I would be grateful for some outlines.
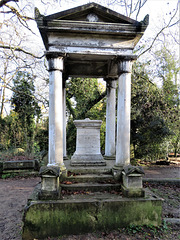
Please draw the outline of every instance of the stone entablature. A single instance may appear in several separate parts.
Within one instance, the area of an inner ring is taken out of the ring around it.
[[[52,52],[66,55],[65,56],[64,66],[65,65],[64,71],[68,76],[79,77],[107,77],[118,78],[117,56],[131,56],[133,53],[133,49],[142,36],[148,24],[148,16],[146,16],[145,20],[141,22],[134,20],[95,3],[90,3],[79,7],[71,9],[47,16],[42,16],[36,8],[35,18],[46,48],[47,53]]]

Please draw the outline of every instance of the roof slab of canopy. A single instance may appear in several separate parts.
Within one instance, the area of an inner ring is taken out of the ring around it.
[[[148,25],[148,16],[141,22],[136,21],[95,3],[91,3],[71,9],[47,16],[43,16],[40,14],[38,9],[35,9],[35,18],[45,46],[47,57],[64,56],[64,73],[66,76],[85,77],[117,78],[119,74],[118,69],[118,64],[119,59],[134,59],[133,50],[136,45],[142,36]]]

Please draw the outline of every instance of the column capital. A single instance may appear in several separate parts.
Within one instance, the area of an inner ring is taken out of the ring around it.
[[[52,58],[48,58],[48,62],[49,68],[48,70],[49,72],[58,70],[62,72],[63,72],[64,65],[63,58],[61,57],[54,58],[54,57]]]
[[[117,61],[119,62],[118,71],[119,75],[125,73],[131,73],[132,66],[132,62],[137,59],[137,56],[135,55],[126,55],[124,56],[120,55],[122,56],[117,56]]]
[[[132,69],[132,61],[130,60],[124,60],[119,62],[119,66],[118,70],[119,74],[120,75],[124,73],[131,73]]]
[[[63,70],[64,65],[63,61],[66,55],[58,52],[46,51],[48,52],[45,52],[46,57],[48,61],[49,66],[49,70],[48,70],[49,72],[58,70],[62,72]]]
[[[53,51],[45,51],[45,55],[48,61],[50,58],[65,58],[66,57],[66,53],[64,53]]]

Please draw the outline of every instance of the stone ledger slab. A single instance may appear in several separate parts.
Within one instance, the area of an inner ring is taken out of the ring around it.
[[[100,150],[100,130],[102,121],[100,120],[91,120],[87,118],[83,120],[75,120],[74,123],[77,129],[76,146],[76,150],[74,154],[71,159],[71,165],[74,166],[78,165],[79,166],[92,166],[96,165],[99,166],[106,165],[106,163],[104,160]]]

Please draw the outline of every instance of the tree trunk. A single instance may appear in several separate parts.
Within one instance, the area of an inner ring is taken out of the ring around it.
[[[2,88],[2,97],[1,104],[1,108],[0,115],[2,119],[3,116],[4,105],[5,99],[5,88]]]

